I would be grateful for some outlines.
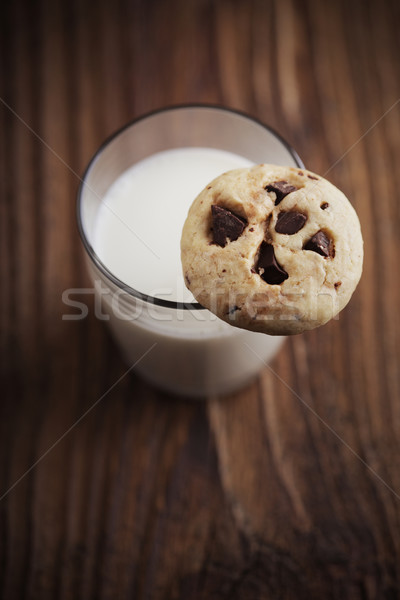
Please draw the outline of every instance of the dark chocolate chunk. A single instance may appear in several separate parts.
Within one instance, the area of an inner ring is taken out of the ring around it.
[[[323,202],[320,206],[321,209],[324,210],[329,207],[329,204],[327,202]]]
[[[318,177],[313,176],[308,174],[307,177],[312,180],[318,180]]]
[[[335,281],[334,286],[336,290],[342,285],[342,282],[340,281],[336,282]]]
[[[296,233],[301,230],[307,220],[307,216],[305,214],[295,211],[291,211],[285,212],[281,211],[278,216],[275,228],[276,232],[284,234],[291,235]]]
[[[296,191],[299,188],[297,188],[286,181],[282,180],[267,185],[264,189],[268,192],[275,192],[276,196],[275,205],[278,205],[283,199],[285,197],[292,192]]]
[[[216,205],[212,205],[211,209],[212,211],[212,224],[213,242],[224,248],[228,240],[231,242],[237,240],[242,233],[247,224],[245,220],[226,209]]]
[[[321,230],[314,234],[311,238],[304,246],[304,249],[307,250],[313,251],[325,257],[333,256],[333,252],[332,245],[330,238]]]
[[[265,282],[272,285],[279,285],[288,278],[288,274],[278,263],[276,259],[273,246],[267,242],[263,241],[260,246],[256,269],[258,273]]]

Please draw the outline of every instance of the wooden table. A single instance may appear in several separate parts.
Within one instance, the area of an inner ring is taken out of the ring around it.
[[[1,362],[2,368],[0,502],[0,597],[6,599],[270,599],[392,599],[400,597],[400,427],[399,328],[400,135],[399,2],[391,1],[253,0],[211,0],[23,2],[17,0],[2,10],[1,159]],[[365,242],[365,273],[351,302],[338,319],[320,329],[288,340],[283,350],[252,386],[228,397],[192,403],[157,391],[134,375],[118,379],[126,369],[102,322],[93,317],[93,298],[85,321],[64,321],[63,289],[88,285],[75,223],[75,195],[84,166],[105,137],[132,118],[164,105],[188,102],[217,103],[244,110],[274,127],[291,142],[310,169],[325,175],[348,195],[360,215]]]

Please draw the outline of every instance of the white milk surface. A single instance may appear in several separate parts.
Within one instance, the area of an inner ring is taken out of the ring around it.
[[[94,234],[94,249],[101,260],[116,277],[142,293],[170,300],[192,301],[193,297],[184,285],[180,259],[180,241],[182,228],[192,201],[211,180],[228,170],[253,165],[247,158],[225,151],[211,148],[190,147],[169,150],[155,154],[139,162],[123,173],[111,186],[104,197],[97,216]]]

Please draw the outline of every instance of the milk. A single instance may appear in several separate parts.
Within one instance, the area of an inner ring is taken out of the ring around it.
[[[185,147],[158,152],[136,163],[119,175],[104,194],[97,210],[92,236],[93,249],[104,266],[123,283],[144,294],[164,300],[191,302],[195,300],[184,285],[180,260],[180,240],[183,224],[192,201],[210,181],[227,170],[254,164],[244,157],[224,150],[200,147]],[[254,377],[263,365],[267,363],[282,343],[282,338],[244,331],[226,324],[207,310],[189,310],[153,305],[121,291],[120,286],[104,277],[102,271],[91,261],[87,263],[109,320],[109,324],[127,362],[151,382],[174,393],[196,396],[228,392],[241,386]]]
[[[104,196],[97,216],[94,233],[94,249],[99,257],[112,273],[129,286],[145,294],[175,301],[194,301],[193,297],[184,285],[180,259],[180,240],[182,228],[191,203],[201,190],[213,179],[224,172],[235,168],[251,166],[251,162],[245,158],[223,150],[191,147],[175,149],[159,152],[137,163],[117,178]]]

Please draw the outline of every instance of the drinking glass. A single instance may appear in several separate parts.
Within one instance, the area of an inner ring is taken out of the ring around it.
[[[85,250],[86,263],[97,298],[103,309],[103,318],[108,325],[126,363],[155,386],[176,394],[192,397],[229,393],[247,384],[271,360],[283,343],[284,338],[246,331],[227,324],[195,302],[186,303],[150,296],[120,280],[100,259],[95,250],[94,235],[96,220],[102,200],[108,189],[121,174],[137,162],[156,153],[174,148],[201,147],[225,150],[244,157],[254,163],[267,163],[298,167],[305,167],[296,152],[273,129],[242,113],[222,107],[205,105],[189,105],[165,108],[139,118],[125,126],[107,140],[95,154],[86,170],[78,193],[77,212],[78,227]],[[154,214],[157,215],[157,203],[162,201],[161,194],[154,194]]]

